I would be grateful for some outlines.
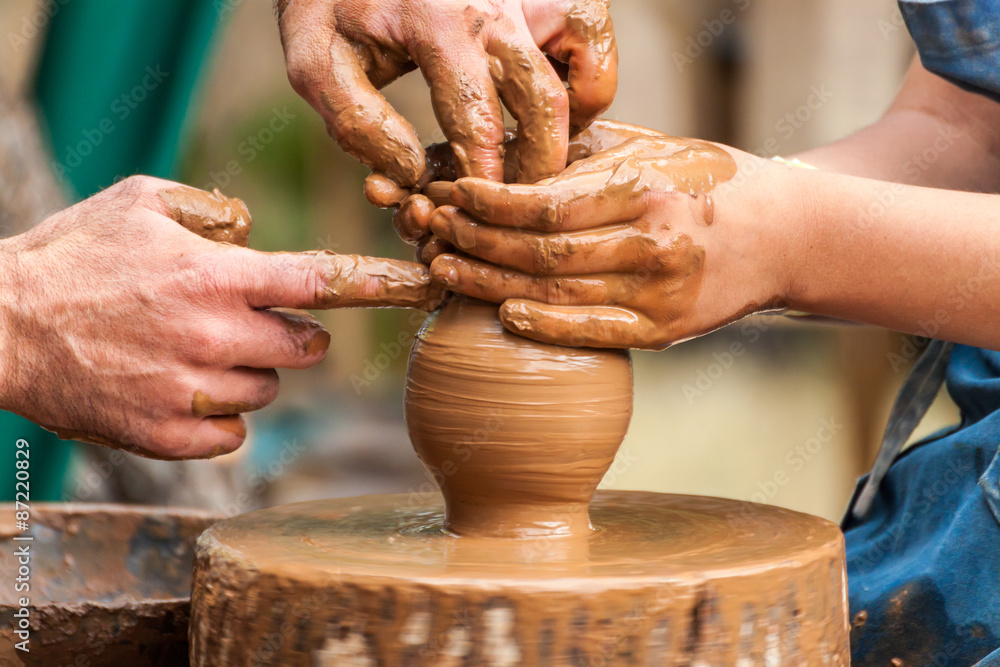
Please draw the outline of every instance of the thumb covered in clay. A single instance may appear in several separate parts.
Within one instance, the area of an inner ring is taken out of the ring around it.
[[[244,296],[253,308],[283,307],[311,310],[341,308],[380,308],[387,307],[410,308],[431,311],[441,303],[442,291],[438,286],[432,285],[428,269],[420,264],[398,260],[339,254],[324,250],[296,253],[264,253],[247,250],[248,256],[242,260],[251,270],[245,274]]]
[[[429,145],[426,149],[426,183],[418,187],[403,188],[381,173],[373,173],[365,180],[364,191],[370,203],[381,208],[394,208],[393,227],[403,241],[417,247],[417,260],[428,266],[438,256],[455,250],[450,244],[432,234],[431,222],[437,207],[458,203],[451,198],[452,183],[457,179],[454,152],[448,142]],[[566,166],[623,144],[638,136],[654,137],[663,135],[655,130],[611,120],[599,119],[570,140]],[[504,183],[516,183],[519,170],[518,136],[516,130],[508,130],[504,146]]]

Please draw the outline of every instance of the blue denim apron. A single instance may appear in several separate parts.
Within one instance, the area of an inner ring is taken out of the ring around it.
[[[897,459],[879,485],[869,509],[860,518],[849,512],[844,524],[847,547],[849,595],[852,622],[852,665],[888,666],[895,657],[905,665],[959,666],[1000,664],[1000,452],[1000,353],[956,345],[948,365],[947,387],[964,415],[960,426],[915,445]]]
[[[893,412],[880,459],[870,476],[863,478],[843,524],[847,545],[849,594],[852,622],[852,665],[860,666],[906,665],[1000,667],[1000,352],[961,346],[950,347],[934,340],[908,380]],[[966,89],[982,93],[1000,102],[1000,0],[901,0],[900,5],[925,67]],[[933,377],[944,374],[949,393],[961,410],[961,424],[922,441],[897,458],[894,451],[923,414],[928,399],[940,385]]]

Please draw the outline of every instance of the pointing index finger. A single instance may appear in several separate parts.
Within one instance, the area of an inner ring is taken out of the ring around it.
[[[352,255],[341,255],[327,251],[279,254],[270,256],[277,259],[277,271],[286,275],[285,283],[292,282],[287,298],[291,303],[269,304],[308,309],[400,307],[430,310],[437,306],[441,298],[441,289],[432,285],[427,267],[412,262]]]

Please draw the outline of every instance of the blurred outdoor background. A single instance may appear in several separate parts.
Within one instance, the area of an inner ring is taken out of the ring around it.
[[[839,520],[857,476],[869,467],[895,393],[918,350],[919,341],[868,327],[826,327],[761,316],[661,353],[635,353],[635,413],[629,434],[605,487],[716,495],[776,504]],[[843,136],[877,119],[894,96],[913,50],[894,0],[613,0],[612,9],[621,55],[620,89],[610,117],[682,135],[721,141],[758,154],[788,154]],[[138,462],[86,446],[76,447],[61,498],[203,505],[231,515],[261,506],[322,497],[427,490],[431,484],[408,444],[402,417],[402,391],[408,347],[423,315],[413,312],[339,311],[319,314],[334,336],[327,361],[309,372],[282,372],[282,393],[276,404],[252,416],[249,443],[238,453],[215,461],[179,464]],[[214,0],[218,21],[180,130],[181,153],[174,166],[176,180],[245,199],[254,217],[253,247],[268,250],[331,249],[340,252],[411,258],[411,250],[395,238],[388,214],[369,207],[360,190],[366,170],[341,152],[326,134],[322,122],[289,88],[270,0]],[[4,0],[0,7],[2,82],[7,97],[30,96],[51,7],[68,3]],[[415,124],[425,142],[441,141],[421,75],[414,73],[391,85],[385,95]],[[919,434],[956,421],[955,409],[943,395]],[[44,164],[64,162],[69,144],[56,146]]]

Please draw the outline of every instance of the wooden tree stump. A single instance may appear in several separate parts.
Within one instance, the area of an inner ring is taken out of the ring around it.
[[[192,603],[191,656],[194,667],[278,665],[285,667],[599,667],[615,665],[737,666],[847,665],[849,660],[844,547],[840,529],[824,520],[778,508],[719,499],[634,492],[607,492],[590,499],[625,435],[631,410],[631,366],[627,355],[617,351],[561,348],[515,337],[500,327],[495,306],[460,298],[428,318],[411,353],[406,392],[407,424],[417,453],[443,489],[443,496],[380,496],[312,502],[254,512],[216,524],[199,540]]]
[[[280,665],[285,667],[498,666],[685,665],[849,665],[843,538],[837,526],[817,518],[773,507],[720,499],[635,492],[599,492],[590,509],[595,530],[587,538],[506,540],[452,536],[442,530],[444,511],[440,498],[383,496],[302,503],[252,513],[214,524],[199,541],[192,603],[191,656],[194,667]]]

